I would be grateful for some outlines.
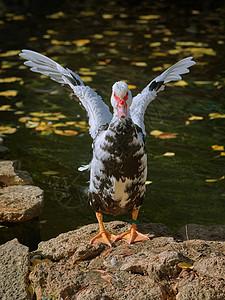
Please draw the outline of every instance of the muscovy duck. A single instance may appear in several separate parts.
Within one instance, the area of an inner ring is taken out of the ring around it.
[[[91,240],[91,243],[101,242],[111,246],[112,242],[122,239],[130,244],[136,242],[148,240],[147,236],[137,231],[136,227],[138,212],[143,202],[145,191],[145,185],[147,173],[147,155],[145,147],[145,141],[146,135],[144,123],[144,117],[145,111],[150,102],[156,98],[158,92],[162,91],[167,83],[171,81],[176,81],[181,79],[181,75],[189,72],[188,68],[195,64],[191,57],[187,57],[173,65],[153,80],[137,95],[133,98],[130,90],[125,82],[121,81],[116,82],[112,88],[111,102],[113,109],[112,115],[109,108],[103,101],[101,97],[88,86],[84,85],[79,75],[67,68],[63,67],[46,56],[30,50],[22,50],[20,56],[26,59],[25,65],[30,67],[31,71],[43,74],[48,76],[55,81],[70,89],[76,99],[77,97],[88,113],[90,129],[90,134],[93,139],[93,157],[90,165],[79,168],[79,170],[90,169],[90,176],[89,195],[90,203],[95,211],[101,232]],[[132,210],[132,218],[130,230],[119,236],[110,233],[104,228],[102,213],[106,213],[115,215]]]

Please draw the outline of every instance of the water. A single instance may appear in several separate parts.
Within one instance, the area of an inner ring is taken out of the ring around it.
[[[30,49],[42,52],[92,81],[87,83],[93,88],[109,103],[112,85],[115,81],[124,80],[137,87],[131,90],[134,95],[142,90],[150,80],[162,72],[158,67],[165,67],[191,54],[198,63],[183,78],[188,84],[184,86],[169,86],[157,98],[147,110],[146,117],[148,164],[148,180],[153,182],[148,185],[145,200],[139,215],[140,222],[160,222],[169,226],[173,232],[186,223],[193,223],[209,225],[224,224],[225,181],[206,182],[206,179],[218,179],[225,174],[224,160],[225,156],[220,156],[221,151],[212,150],[212,145],[225,145],[224,134],[225,118],[210,119],[211,113],[225,114],[224,94],[225,74],[224,51],[225,46],[224,25],[224,9],[222,4],[198,1],[193,3],[192,8],[183,6],[174,1],[169,5],[164,1],[152,4],[147,1],[118,3],[114,0],[105,5],[101,2],[96,6],[95,1],[84,1],[78,4],[71,1],[61,1],[56,9],[50,5],[45,5],[43,10],[37,10],[32,6],[13,6],[6,8],[1,19],[5,22],[1,25],[1,54],[11,50]],[[87,192],[89,176],[88,172],[79,172],[76,168],[91,161],[91,139],[85,127],[58,127],[59,130],[78,130],[78,135],[64,136],[46,131],[38,131],[19,121],[21,117],[34,117],[29,113],[51,113],[50,118],[62,114],[66,118],[55,120],[46,120],[43,116],[38,118],[45,122],[59,123],[87,121],[86,114],[76,102],[70,99],[67,92],[56,83],[31,72],[27,68],[21,69],[22,62],[17,55],[7,56],[2,55],[1,60],[2,65],[1,78],[18,77],[23,78],[24,84],[20,85],[19,81],[1,84],[1,91],[10,90],[18,90],[17,97],[0,97],[0,105],[11,105],[12,111],[0,111],[1,125],[17,128],[15,133],[8,135],[6,142],[11,151],[6,158],[21,160],[23,169],[31,173],[36,184],[45,190],[45,208],[39,219],[40,233],[39,239],[46,240],[59,234],[96,221],[94,212],[88,204]],[[153,130],[179,134],[176,139],[159,139],[149,134]],[[118,219],[127,221],[132,217],[128,214],[115,217],[104,216],[105,221]],[[203,120],[191,120],[187,123],[190,116],[201,116]],[[51,18],[46,16],[60,11],[64,12]],[[170,157],[162,156],[168,151],[176,154]],[[55,175],[45,175],[45,171],[56,171]],[[80,39],[89,41],[78,42]]]

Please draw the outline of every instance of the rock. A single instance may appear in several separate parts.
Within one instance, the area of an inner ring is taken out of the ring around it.
[[[17,239],[15,239],[10,241],[5,244],[0,246],[0,270],[1,268],[0,277],[0,299],[5,300],[14,299],[27,300],[29,299],[27,281],[28,270],[29,264],[29,252],[27,247],[20,244]]]
[[[211,278],[212,279],[205,278],[201,278],[190,280],[186,278],[184,278],[179,284],[177,287],[179,292],[176,296],[176,300],[224,300],[225,298],[225,282],[217,279]]]
[[[199,276],[206,276],[214,278],[221,279],[225,280],[225,257],[223,256],[214,256],[216,257],[212,257],[202,258],[198,260],[198,261],[194,263],[194,268],[197,272]]]
[[[33,186],[10,186],[4,188],[0,190],[0,222],[22,222],[30,220],[38,216],[42,208],[43,204],[43,191],[39,187]]]
[[[187,224],[187,231],[189,240],[200,239],[198,240],[217,241],[225,241],[225,225],[208,226],[193,224]],[[187,240],[186,229],[185,225],[179,229],[175,235],[175,238],[178,239],[183,240]]]
[[[1,161],[0,162],[0,187],[16,185],[28,185],[33,184],[33,181],[30,175],[27,171],[22,171],[17,169],[19,169],[19,162],[17,161],[13,161],[3,160]]]
[[[61,234],[57,237],[40,243],[38,248],[43,254],[47,258],[55,260],[59,260],[63,258],[67,258],[73,254],[79,246],[87,245],[90,241],[97,233],[99,229],[98,224],[92,224],[81,227],[81,228],[76,230]],[[150,236],[155,235],[159,235],[160,232],[166,232],[166,234],[169,234],[169,229],[165,230],[166,226],[162,224],[158,224],[158,230],[155,224],[148,224],[148,226],[144,225],[140,224],[139,226],[139,230],[144,233]],[[104,223],[107,230],[118,235],[126,231],[130,228],[130,224],[120,221],[111,221],[113,222]],[[164,245],[165,241],[160,241],[158,239],[160,247]],[[168,237],[169,241],[173,241],[173,237]],[[166,238],[166,244],[168,241]]]

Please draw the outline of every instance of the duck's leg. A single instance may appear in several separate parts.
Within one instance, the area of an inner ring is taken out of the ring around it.
[[[102,213],[98,212],[96,212],[96,216],[99,224],[100,232],[100,233],[93,238],[92,238],[90,242],[91,244],[96,243],[104,243],[111,247],[111,242],[116,242],[116,241],[121,239],[121,237],[110,233],[104,228],[103,222],[103,218]]]
[[[120,235],[121,238],[130,244],[137,242],[140,242],[145,240],[149,240],[149,237],[143,234],[138,232],[136,226],[137,222],[137,218],[139,210],[140,209],[134,209],[132,213],[132,224],[130,230]]]

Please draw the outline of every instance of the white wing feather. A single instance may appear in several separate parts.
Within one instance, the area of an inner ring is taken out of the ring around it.
[[[143,89],[141,93],[134,97],[132,103],[130,110],[132,119],[134,123],[138,125],[142,130],[144,134],[146,134],[145,130],[144,121],[144,114],[146,109],[150,102],[154,100],[157,96],[157,92],[164,90],[165,86],[164,84],[169,83],[167,82],[180,80],[183,78],[179,75],[185,74],[189,72],[188,68],[195,64],[191,57],[188,57],[176,63],[166,70],[160,75],[153,80]]]
[[[78,74],[76,74],[68,68],[64,68],[60,65],[54,61],[47,57],[41,54],[34,51],[28,50],[23,50],[19,55],[27,60],[24,64],[29,67],[30,67],[31,71],[43,74],[49,76],[53,80],[63,85],[69,85],[72,90],[74,95],[77,96],[89,115],[90,134],[94,140],[97,134],[100,127],[110,122],[112,118],[112,114],[110,113],[109,108],[103,101],[101,97],[88,86],[85,86]]]

